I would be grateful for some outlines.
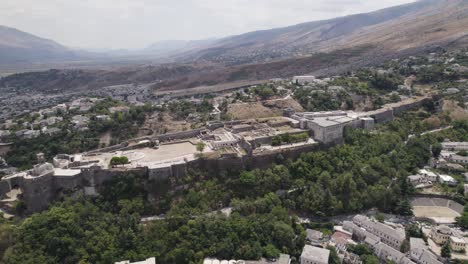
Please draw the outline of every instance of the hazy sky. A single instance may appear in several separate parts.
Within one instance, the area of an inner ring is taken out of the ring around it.
[[[159,40],[176,39],[200,39],[238,34],[261,29],[266,29],[311,21],[376,10],[386,7],[405,3],[414,2],[414,0],[0,0],[0,25],[9,26],[47,38],[53,39],[67,46],[89,48],[141,48]]]

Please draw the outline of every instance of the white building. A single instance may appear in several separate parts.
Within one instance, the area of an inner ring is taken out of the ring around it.
[[[58,104],[58,105],[52,108],[56,114],[61,113],[59,112],[66,113],[67,111],[67,105],[65,104]]]
[[[328,249],[325,249],[308,245],[305,245],[303,249],[302,253],[300,257],[300,264],[328,264],[328,263],[330,252]]]
[[[432,186],[433,182],[427,180],[427,178],[421,175],[411,175],[407,177],[407,181],[416,188],[423,188]]]
[[[130,111],[130,108],[126,106],[118,106],[114,107],[110,107],[109,109],[110,113],[126,113]]]
[[[362,215],[356,215],[353,219],[353,223],[363,228],[372,234],[378,237],[384,243],[394,248],[395,249],[400,250],[401,245],[406,237],[405,232],[403,228],[394,228],[390,226],[383,223],[373,221],[367,217]]]
[[[329,143],[338,141],[343,138],[343,133],[345,125],[354,119],[344,116],[342,117],[325,117],[312,119],[307,122],[308,126],[314,133],[314,139],[324,143]]]
[[[263,264],[267,263],[272,264],[290,264],[291,260],[290,255],[286,254],[280,254],[279,258],[275,259],[267,259],[263,258],[259,260],[247,260],[249,261],[243,260],[221,260],[214,258],[205,258],[203,262],[203,264]]]
[[[468,164],[468,157],[454,154],[450,155],[447,159],[449,161],[461,164]]]
[[[45,120],[46,124],[49,125],[53,125],[64,120],[63,119],[62,117],[50,117],[46,119]]]
[[[374,252],[380,259],[384,261],[384,263],[389,263],[387,262],[391,261],[397,264],[410,264],[415,263],[409,259],[402,253],[394,248],[389,246],[384,243],[380,243],[375,247]]]
[[[62,130],[56,127],[50,128],[45,127],[41,129],[42,133],[50,136],[60,133]]]
[[[440,145],[442,145],[442,149],[450,151],[468,151],[468,142],[444,142]]]
[[[311,83],[315,81],[316,80],[315,76],[297,76],[293,77],[293,83],[301,84],[302,85],[307,83]]]
[[[442,245],[446,243],[448,241],[452,250],[457,251],[462,251],[466,250],[467,242],[465,239],[458,231],[451,228],[447,226],[441,225],[442,226],[437,226],[432,228],[430,235],[431,235],[431,239],[437,244]]]
[[[323,233],[319,231],[310,229],[306,229],[306,238],[308,241],[315,242],[320,242],[324,237],[323,238]]]
[[[426,181],[437,182],[438,180],[438,175],[435,173],[426,169],[420,169],[419,171],[419,175],[423,176],[428,180]]]
[[[415,238],[411,237],[410,240],[410,258],[414,261],[419,264],[442,264],[442,262],[438,261],[436,256],[432,253],[430,251],[424,240],[420,238]]]
[[[77,115],[72,117],[72,122],[74,126],[75,129],[80,130],[86,130],[89,122],[89,118],[85,116],[79,115]]]
[[[110,120],[110,117],[107,115],[97,115],[96,118],[97,121],[106,121]]]
[[[290,114],[292,119],[299,121],[299,127],[302,129],[309,129],[313,131],[314,139],[323,143],[333,143],[340,142],[343,138],[344,127],[348,127],[370,129],[374,127],[375,120],[371,117],[363,116],[359,117],[356,113],[343,111],[331,111],[327,112],[307,112]]]
[[[115,262],[115,264],[156,264],[156,260],[153,256],[152,258],[149,258],[143,261],[137,262],[131,262],[127,260],[125,261]]]
[[[448,175],[439,175],[439,182],[443,184],[446,184],[452,186],[456,186],[458,183],[459,182],[452,177]]]
[[[466,251],[466,247],[467,243],[463,237],[451,236],[449,239],[449,243],[452,250],[458,252]]]
[[[227,131],[225,131],[221,133],[217,133],[213,134],[214,138],[214,140],[210,142],[211,145],[214,150],[223,148],[236,146],[240,140],[233,134]]]
[[[38,130],[28,130],[24,132],[22,136],[27,139],[30,139],[35,138],[39,136],[40,136],[40,131]]]
[[[0,130],[0,139],[7,137],[11,135],[11,132],[8,130]]]

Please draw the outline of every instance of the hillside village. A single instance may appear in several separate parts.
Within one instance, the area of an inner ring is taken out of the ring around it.
[[[444,135],[423,154],[431,158],[400,183],[412,196],[404,199],[393,212],[368,211],[365,215],[347,214],[345,218],[325,218],[328,224],[317,224],[315,216],[302,218],[296,222],[303,225],[306,243],[297,253],[267,247],[260,260],[222,260],[213,255],[202,255],[203,263],[299,263],[303,264],[352,263],[440,264],[450,259],[468,260],[464,227],[468,228],[468,210],[463,207],[468,190],[467,136],[454,133],[460,129],[456,122],[467,119],[468,54],[464,51],[452,53],[442,53],[391,61],[379,67],[367,68],[333,77],[296,76],[290,79],[272,79],[266,83],[182,98],[170,94],[153,96],[146,85],[142,94],[126,94],[136,90],[112,87],[93,94],[51,104],[31,112],[4,117],[0,133],[1,145],[0,182],[1,204],[4,217],[11,218],[42,211],[68,195],[100,197],[107,182],[129,174],[146,180],[148,186],[155,182],[177,193],[189,190],[194,171],[201,170],[209,173],[266,168],[282,160],[297,159],[303,153],[331,148],[349,141],[348,131],[355,129],[377,135],[392,129],[396,122],[420,122],[405,136],[407,145],[412,139]],[[302,189],[290,186],[288,192],[275,190],[281,199]],[[68,140],[58,146],[43,143],[64,138]],[[160,203],[165,201],[155,193],[151,199]],[[159,219],[165,221],[165,215],[139,219]],[[148,258],[145,263],[155,263],[157,258]],[[249,259],[248,254],[239,259]]]

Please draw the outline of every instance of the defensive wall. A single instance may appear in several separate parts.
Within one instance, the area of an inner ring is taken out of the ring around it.
[[[305,144],[281,148],[264,149],[260,151],[251,145],[257,143],[263,144],[271,142],[271,138],[255,142],[240,141],[247,153],[243,155],[233,153],[223,155],[219,158],[203,158],[175,162],[153,167],[119,168],[102,168],[98,166],[91,166],[79,169],[80,171],[72,175],[59,175],[49,174],[36,177],[26,177],[20,173],[16,176],[5,177],[0,180],[0,196],[5,198],[7,193],[14,189],[18,188],[22,190],[20,198],[25,204],[28,213],[38,212],[47,208],[51,202],[65,194],[82,193],[86,195],[96,195],[99,191],[99,187],[108,181],[116,177],[134,175],[140,176],[149,181],[165,181],[169,179],[180,179],[186,177],[188,169],[197,169],[204,170],[213,175],[219,175],[223,172],[230,171],[237,171],[245,169],[267,168],[277,161],[281,153],[282,159],[297,159],[302,153],[326,148],[331,145],[319,144]],[[119,145],[88,152],[87,155],[131,148],[138,145],[133,143],[145,140],[158,140],[162,142],[168,142],[198,137],[204,133],[207,129],[197,129],[173,133],[152,137],[145,137],[126,142]],[[408,104],[399,105],[373,113],[373,117],[380,123],[392,120],[395,114],[400,114],[409,109],[420,106],[430,98],[425,98]],[[241,123],[241,121],[232,121],[223,123],[214,123],[206,127],[211,130],[224,126],[233,126]],[[149,144],[145,142],[140,144]]]

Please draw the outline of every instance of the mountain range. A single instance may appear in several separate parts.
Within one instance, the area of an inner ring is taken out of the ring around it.
[[[145,49],[133,51],[114,51],[95,57],[101,59],[111,57],[127,57],[148,55],[155,59],[165,57],[165,61],[180,62],[203,61],[218,62],[228,65],[236,65],[248,63],[257,63],[294,57],[303,57],[319,52],[325,52],[362,46],[374,47],[386,52],[394,52],[437,45],[455,45],[465,43],[468,32],[468,0],[421,0],[416,2],[384,9],[369,13],[353,15],[320,21],[309,22],[287,27],[268,30],[250,32],[245,34],[218,39],[198,40],[194,41],[174,40],[163,41],[150,45]],[[79,59],[84,53],[66,47],[51,40],[45,39],[8,27],[0,26],[0,63],[46,61],[63,61]]]
[[[445,45],[464,44],[468,33],[468,0],[422,0],[413,3],[392,7],[369,13],[353,15],[327,20],[311,22],[282,28],[253,32],[221,39],[211,45],[195,51],[191,51],[181,55],[180,58],[196,60],[204,59],[217,61],[260,62],[268,60],[307,56],[316,52],[324,52],[360,46],[373,46],[387,52],[396,52],[408,49],[421,48],[436,45]]]
[[[44,74],[28,76],[16,75],[3,81],[3,85],[27,86],[34,80],[34,86],[53,89],[60,82],[60,87],[72,90],[78,87],[88,87],[93,89],[105,86],[136,82],[141,83],[156,83],[154,90],[169,90],[188,89],[200,86],[208,86],[240,81],[255,81],[278,77],[288,77],[299,74],[327,75],[374,64],[393,58],[441,49],[468,47],[468,0],[421,0],[416,2],[384,9],[374,12],[312,22],[281,28],[259,31],[217,39],[190,41],[177,40],[159,42],[137,51],[115,51],[98,54],[81,52],[63,46],[53,41],[44,39],[10,28],[0,27],[0,67],[11,62],[55,62],[53,68],[76,68],[76,64],[69,62],[81,60],[94,65],[94,70],[90,66],[86,71],[70,72],[65,70],[59,74],[54,70]],[[70,74],[76,77],[71,85],[66,83]],[[58,61],[62,61],[69,67],[59,67]]]
[[[47,61],[70,60],[77,58],[76,52],[52,40],[41,38],[31,34],[12,28],[4,26],[0,26],[0,64],[7,63],[27,62],[47,60]]]

